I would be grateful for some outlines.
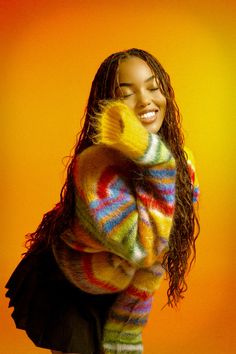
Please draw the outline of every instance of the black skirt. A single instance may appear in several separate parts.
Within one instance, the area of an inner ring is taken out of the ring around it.
[[[84,292],[77,288],[68,281],[58,267],[50,250],[46,250],[36,254],[25,256],[21,261],[11,276],[6,286],[8,290],[6,296],[10,298],[9,307],[15,307],[12,315],[17,328],[25,330],[27,334],[34,344],[39,347],[54,350],[58,350],[67,353],[98,354],[102,352],[101,348],[103,327],[109,310],[117,295],[92,295]]]

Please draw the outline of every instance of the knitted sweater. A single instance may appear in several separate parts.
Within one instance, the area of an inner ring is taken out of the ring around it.
[[[164,254],[168,248],[168,242],[173,220],[175,201],[175,181],[176,171],[174,158],[159,136],[148,132],[126,105],[120,102],[114,102],[108,104],[100,115],[96,117],[97,132],[96,144],[88,148],[77,156],[74,172],[74,179],[76,190],[76,215],[73,227],[62,234],[60,239],[54,246],[54,254],[59,265],[69,280],[82,290],[93,294],[118,293],[116,300],[111,309],[104,330],[103,348],[105,354],[124,353],[142,354],[142,329],[146,322],[150,311],[153,293],[158,288],[165,272],[161,265]],[[194,174],[193,162],[189,162],[190,173],[194,187],[194,201],[197,197],[198,188]]]

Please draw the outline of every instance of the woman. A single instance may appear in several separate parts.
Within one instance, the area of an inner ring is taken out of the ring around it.
[[[7,284],[10,306],[14,306],[13,317],[18,328],[24,329],[37,346],[65,353],[142,353],[142,330],[148,319],[153,295],[159,286],[165,272],[169,276],[168,305],[175,306],[187,289],[186,274],[195,256],[195,242],[197,233],[193,231],[198,222],[194,209],[198,194],[198,186],[191,152],[184,147],[179,114],[169,77],[161,65],[151,54],[139,49],[131,49],[113,54],[102,63],[93,81],[86,111],[84,125],[67,172],[67,179],[62,189],[60,202],[45,215],[37,230],[29,236],[27,243],[28,251]]]

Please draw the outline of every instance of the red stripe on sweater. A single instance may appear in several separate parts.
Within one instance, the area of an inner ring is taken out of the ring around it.
[[[152,297],[152,294],[146,291],[140,290],[135,287],[130,285],[126,291],[128,294],[142,299],[142,300],[146,300],[151,297]]]
[[[174,211],[174,204],[172,205],[167,204],[165,201],[153,199],[152,197],[142,194],[139,195],[140,199],[145,206],[149,208],[156,209],[161,212],[165,214],[167,216],[172,216]]]
[[[97,279],[94,274],[92,269],[91,262],[91,258],[86,256],[85,256],[83,257],[82,258],[82,263],[85,274],[87,276],[88,280],[89,283],[93,285],[93,284],[103,289],[109,290],[109,292],[116,292],[120,290],[116,287],[102,281]]]
[[[192,184],[194,184],[195,178],[195,173],[191,165],[189,163],[188,168],[190,177]]]
[[[98,182],[97,187],[97,193],[98,197],[102,199],[107,197],[108,196],[108,192],[107,188],[108,186],[111,182],[114,177],[114,170],[110,167],[109,167],[105,169],[105,170],[102,174]]]
[[[115,166],[108,166],[103,173],[102,173],[97,185],[97,194],[99,198],[106,198],[108,195],[108,186],[114,178],[115,177],[118,175],[122,174],[121,169]]]
[[[103,200],[100,201],[100,203],[97,208],[94,209],[95,214],[96,213],[103,209],[104,209],[104,207],[110,206],[112,204],[124,201],[125,199],[124,197],[128,194],[123,192],[127,191],[126,190],[125,188],[121,188],[119,192],[121,193],[115,198],[111,198],[105,201]],[[127,200],[127,197],[126,198]]]

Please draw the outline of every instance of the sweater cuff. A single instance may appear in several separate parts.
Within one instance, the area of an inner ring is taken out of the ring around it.
[[[105,354],[141,354],[143,353],[142,332],[142,328],[135,326],[135,318],[132,323],[128,327],[123,324],[122,327],[123,329],[120,333],[120,329],[116,333],[116,326],[119,326],[114,323],[112,327],[105,325],[103,336],[103,349]],[[124,327],[125,326],[125,331],[123,327]]]
[[[133,111],[122,102],[116,101],[114,102],[108,102],[102,112],[95,117],[96,123],[97,136],[95,138],[95,143],[101,143],[109,146],[121,152],[136,163],[142,165],[154,165],[165,162],[173,158],[170,152],[157,134],[153,134],[147,131],[143,126]]]
[[[136,343],[119,343],[107,342],[103,343],[104,354],[131,354],[129,353],[136,354],[142,354],[143,352],[143,348],[141,336],[140,334],[140,340],[138,337],[138,342]],[[127,338],[127,333],[126,336]]]

